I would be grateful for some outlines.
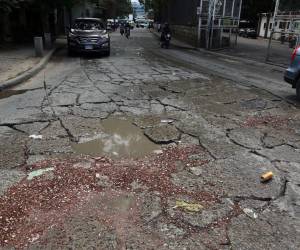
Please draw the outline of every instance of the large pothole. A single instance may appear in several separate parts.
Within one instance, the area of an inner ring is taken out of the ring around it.
[[[97,139],[90,141],[82,143],[74,143],[72,146],[74,150],[77,154],[91,155],[93,156],[104,155],[112,157],[142,157],[146,155],[154,152],[160,149],[160,146],[155,144],[147,138],[144,134],[142,130],[135,126],[129,121],[124,119],[118,118],[111,118],[104,120],[101,124],[103,127],[103,133],[99,135]]]

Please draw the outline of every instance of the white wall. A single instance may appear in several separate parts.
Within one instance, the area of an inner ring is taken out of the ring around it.
[[[280,32],[284,31],[285,32],[292,32],[291,20],[290,20],[286,18],[284,19],[280,19],[276,20],[275,25],[275,32],[279,32],[273,35],[275,39],[280,39]],[[260,27],[260,31],[259,36],[264,38],[266,26],[267,22],[267,18],[266,16],[262,16],[261,18]],[[271,17],[268,29],[268,39],[271,35],[271,34],[273,27],[273,18]],[[300,15],[299,17],[299,21],[296,22],[300,22]],[[294,31],[298,32],[300,31],[296,30]]]

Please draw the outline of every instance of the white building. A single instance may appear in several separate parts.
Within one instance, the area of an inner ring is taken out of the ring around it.
[[[145,18],[145,9],[144,5],[142,5],[138,2],[134,1],[133,3],[132,1],[133,14],[135,18],[139,17],[141,18]]]
[[[300,34],[300,11],[292,12],[280,12],[277,17],[275,21],[274,33],[274,39],[280,39],[281,35],[282,32],[289,33],[295,33]],[[267,29],[267,37],[270,38],[273,27],[273,14],[271,13],[262,13],[264,14],[260,14],[260,19],[258,27],[258,32],[260,37],[264,37]],[[268,21],[269,18],[269,23]]]

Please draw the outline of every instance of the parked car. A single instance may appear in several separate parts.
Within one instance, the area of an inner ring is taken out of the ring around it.
[[[245,35],[246,31],[246,29],[239,29],[239,30],[238,32],[239,36],[243,37]]]
[[[286,70],[284,77],[285,81],[292,85],[292,87],[296,89],[296,92],[298,100],[300,100],[300,46],[298,46],[294,51],[292,55],[290,67]]]
[[[246,28],[248,29],[240,29],[239,32],[239,36],[247,38],[255,38],[256,40],[257,36],[257,32],[256,30],[251,28]]]
[[[70,55],[76,52],[103,53],[108,56],[110,55],[110,37],[101,19],[95,18],[77,18],[69,31],[67,39],[68,41],[68,51]]]

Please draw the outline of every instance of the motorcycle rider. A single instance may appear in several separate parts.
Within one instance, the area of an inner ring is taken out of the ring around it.
[[[161,48],[169,48],[169,46],[171,38],[171,31],[168,23],[165,23],[165,24],[162,30],[161,39]]]
[[[165,37],[167,34],[171,34],[171,32],[170,27],[168,23],[165,23],[163,29],[162,28],[161,41],[164,42],[165,41]]]
[[[120,28],[120,34],[123,36],[125,28],[124,25],[124,23],[121,23]]]
[[[129,23],[127,22],[125,25],[125,34],[128,39],[130,35],[130,33],[131,27]]]

